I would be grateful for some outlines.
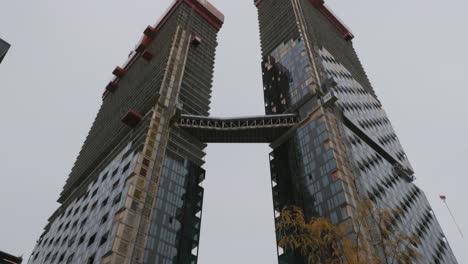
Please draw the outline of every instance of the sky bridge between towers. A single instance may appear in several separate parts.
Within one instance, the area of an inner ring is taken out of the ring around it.
[[[283,114],[279,115],[273,115],[244,117],[222,118],[187,115],[181,115],[176,122],[177,126],[183,129],[204,143],[271,143],[282,136],[289,130],[299,123],[299,117],[295,114]]]

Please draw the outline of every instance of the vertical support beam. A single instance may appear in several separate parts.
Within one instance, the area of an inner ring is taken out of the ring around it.
[[[298,0],[291,0],[291,1],[298,26],[299,31],[304,41],[306,48],[311,64],[312,68],[313,68],[316,80],[315,80],[318,87],[315,87],[316,91],[312,91],[315,92],[320,91],[320,87],[324,78],[323,70],[321,70],[321,67],[316,50],[313,46],[315,42],[312,37],[308,35],[307,24],[304,15],[302,11],[302,6]]]
[[[175,33],[167,67],[160,91],[161,95],[155,107],[146,138],[143,150],[139,155],[137,165],[133,174],[127,181],[128,191],[124,209],[117,213],[114,220],[117,224],[117,232],[113,242],[112,251],[103,258],[102,264],[120,263],[125,264],[139,264],[144,262],[144,252],[150,226],[161,174],[170,132],[170,120],[176,112],[176,104],[180,91],[190,44],[190,34],[179,26]]]

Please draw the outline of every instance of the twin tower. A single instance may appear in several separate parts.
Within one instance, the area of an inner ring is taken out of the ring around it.
[[[203,168],[206,143],[270,143],[273,152],[269,155],[275,220],[279,219],[282,209],[293,205],[301,208],[307,219],[320,216],[325,217],[355,238],[360,224],[359,209],[364,201],[370,201],[373,208],[400,212],[392,218],[391,227],[394,232],[404,232],[418,238],[404,247],[412,247],[419,254],[409,263],[457,263],[424,193],[413,183],[414,173],[387,116],[370,83],[352,45],[353,35],[320,0],[257,0],[261,36],[264,101],[266,116],[241,118],[210,118],[209,113],[217,34],[224,22],[224,15],[205,0],[176,0],[159,22],[146,28],[141,39],[125,64],[112,70],[114,77],[104,89],[102,104],[58,201],[62,204],[51,217],[30,258],[28,263],[67,263],[140,264],[197,263],[204,189],[200,186],[206,175]],[[278,247],[278,263],[308,263],[302,254]],[[376,252],[385,252],[380,243],[367,243]],[[370,228],[366,236],[372,237],[379,230]],[[378,254],[383,261],[390,256]]]

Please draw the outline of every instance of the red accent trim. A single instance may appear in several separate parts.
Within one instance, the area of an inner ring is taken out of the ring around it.
[[[205,7],[200,3],[196,0],[177,0],[169,9],[166,13],[153,29],[153,27],[149,26],[145,29],[144,34],[151,38],[151,39],[155,37],[160,30],[171,17],[180,5],[184,2],[188,4],[188,5],[192,7],[210,23],[214,26],[219,30],[224,22],[218,18]],[[139,53],[137,53],[127,62],[124,68],[127,71],[139,57]]]
[[[149,26],[145,29],[144,34],[147,36],[152,39],[153,37],[154,39],[155,33],[156,33],[154,28],[150,26]]]
[[[151,39],[146,35],[145,34],[139,44],[135,50],[137,52],[141,52],[145,50],[149,45],[149,44],[151,41]]]
[[[122,122],[131,127],[134,128],[138,125],[143,118],[143,116],[138,112],[134,110],[130,109],[121,120],[122,120]]]
[[[440,195],[440,199],[445,201],[447,197],[444,195]]]
[[[324,5],[324,0],[309,0],[314,7],[318,8]]]
[[[196,0],[177,0],[169,9],[166,13],[154,28],[149,26],[145,29],[144,34],[152,40],[171,17],[177,9],[183,2],[194,8],[197,12],[211,24],[219,30],[224,22],[218,18],[205,7],[200,3]],[[140,55],[136,53],[125,66],[125,70],[127,70],[133,65]]]
[[[351,33],[349,32],[344,35],[344,39],[347,41],[350,41],[354,39],[354,35]]]
[[[117,87],[117,83],[119,78],[122,78],[129,69],[135,62],[140,56],[144,55],[143,59],[150,60],[152,57],[148,51],[145,51],[143,55],[140,51],[144,51],[149,44],[152,39],[156,36],[159,31],[171,17],[177,9],[182,3],[186,3],[191,7],[211,24],[219,30],[222,26],[224,22],[224,16],[208,3],[204,5],[196,0],[176,0],[166,13],[154,28],[149,25],[145,30],[143,39],[136,49],[137,52],[131,56],[124,66],[124,68],[117,67],[114,71],[113,74],[118,77],[105,88],[110,92],[114,92]],[[109,93],[104,92],[103,97],[107,96]],[[209,10],[210,6],[213,10],[211,11]],[[208,4],[208,8],[204,6]],[[212,12],[214,9],[215,13]]]
[[[118,82],[117,79],[115,80],[110,82],[106,87],[106,91],[114,93],[112,92],[115,92],[118,87],[117,82]]]
[[[124,68],[127,72],[130,68],[135,62],[139,57],[139,54],[141,53],[136,53],[136,51],[126,63]]]
[[[224,22],[218,18],[199,2],[196,0],[180,0],[187,4],[195,9],[202,17],[219,30],[222,26]]]
[[[324,6],[323,6],[320,8],[319,9],[324,16],[337,28],[346,40],[352,40],[354,37],[350,31],[346,28],[346,26],[339,21],[336,16],[333,15],[333,13],[331,13],[329,9],[328,9]]]
[[[148,61],[153,60],[151,59],[155,56],[149,51],[147,50],[146,49],[142,55],[143,58]]]
[[[113,74],[113,75],[117,76],[115,77],[121,78],[126,74],[126,70],[118,66],[114,69]]]
[[[321,12],[342,35],[345,40],[347,41],[351,41],[354,37],[354,36],[346,26],[324,5],[324,0],[309,0],[309,2]]]
[[[107,96],[108,95],[110,94],[110,91],[106,90],[108,89],[105,89],[102,95],[102,97],[104,100]]]
[[[198,13],[204,17],[207,21],[218,29],[220,29],[224,23],[225,22],[219,19],[196,0],[177,0],[169,10],[155,27],[153,31],[155,32],[153,33],[158,33],[161,28],[168,20],[182,3],[184,2],[195,9]]]
[[[136,52],[141,52],[146,49],[147,46],[145,45],[141,42],[135,49]]]
[[[155,35],[169,19],[180,5],[182,2],[182,0],[178,0],[177,2],[173,4],[173,5],[170,9],[163,17],[160,21],[155,27],[153,31],[154,31]]]

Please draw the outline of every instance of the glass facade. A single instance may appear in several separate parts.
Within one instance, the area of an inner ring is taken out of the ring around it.
[[[63,212],[59,215],[47,226],[45,231],[38,241],[36,246],[30,258],[29,263],[95,263],[90,260],[98,260],[109,251],[112,245],[113,237],[115,236],[116,228],[113,224],[114,215],[120,210],[125,200],[121,198],[126,192],[125,179],[130,176],[136,163],[137,156],[131,145],[129,145],[120,153],[101,171],[96,179],[87,185],[86,192],[72,201]]]
[[[402,214],[395,221],[395,230],[419,237],[421,241],[410,246],[415,248],[422,257],[413,263],[457,263],[450,248],[423,192],[413,183],[412,168],[386,114],[369,81],[352,46],[352,35],[321,1],[296,0],[288,1],[281,6],[274,0],[255,1],[259,13],[263,55],[262,66],[266,114],[276,114],[298,112],[302,121],[294,133],[290,133],[288,138],[272,144],[273,149],[270,160],[275,220],[285,206],[295,205],[302,208],[307,219],[319,216],[326,217],[333,223],[344,227],[352,234],[355,209],[362,200],[370,199],[376,208],[401,210]],[[299,254],[278,247],[279,263],[307,263]],[[282,23],[272,27],[272,20],[276,14],[281,14]],[[286,15],[285,10],[291,10]]]
[[[319,119],[311,121],[306,125],[298,129],[295,140],[299,151],[297,155],[301,158],[299,164],[302,171],[301,175],[304,183],[304,208],[306,215],[325,215],[330,216],[331,221],[335,224],[347,217],[346,213],[341,206],[346,202],[346,195],[344,190],[342,181],[338,180],[337,169],[337,163],[334,154],[334,150],[326,143],[330,141],[327,130],[327,125],[325,121]]]
[[[408,160],[385,112],[382,108],[381,104],[373,95],[368,92],[354,79],[352,75],[325,47],[320,50],[320,58],[328,78],[332,79],[337,84],[334,88],[334,91],[339,100],[339,105],[343,110],[345,114],[378,142],[389,152],[396,157],[407,167],[412,168]]]
[[[198,252],[198,245],[200,233],[201,221],[201,214],[203,194],[203,188],[199,185],[204,176],[204,171],[199,167],[187,160],[179,157],[173,154],[168,154],[164,162],[163,172],[161,176],[160,188],[157,195],[156,205],[153,211],[153,215],[145,257],[145,263],[159,263],[163,264],[176,263],[196,263]],[[183,241],[190,242],[184,244]]]
[[[264,87],[265,93],[279,89],[281,91],[275,96],[266,96],[266,104],[269,114],[284,112],[284,106],[293,107],[308,95],[312,94],[311,85],[315,80],[313,72],[303,40],[300,37],[281,44],[268,56],[264,62],[265,74],[265,79],[272,78]]]
[[[427,263],[431,260],[442,263],[457,263],[446,241],[442,231],[424,194],[416,185],[407,181],[396,173],[394,165],[390,163],[349,129],[345,129],[346,136],[350,144],[351,155],[355,166],[359,171],[359,186],[361,191],[365,193],[375,203],[377,207],[395,210],[402,210],[401,217],[397,218],[397,228],[405,233],[417,235],[421,240],[417,248],[422,257],[419,263]],[[351,74],[327,49],[323,48],[319,51],[322,63],[329,78],[333,79],[337,84],[334,90],[338,99],[338,104],[343,110],[344,114],[357,124],[389,153],[395,157],[405,166],[411,168],[409,162],[385,112],[376,98],[370,94],[353,78]],[[420,232],[423,228],[427,232]]]

